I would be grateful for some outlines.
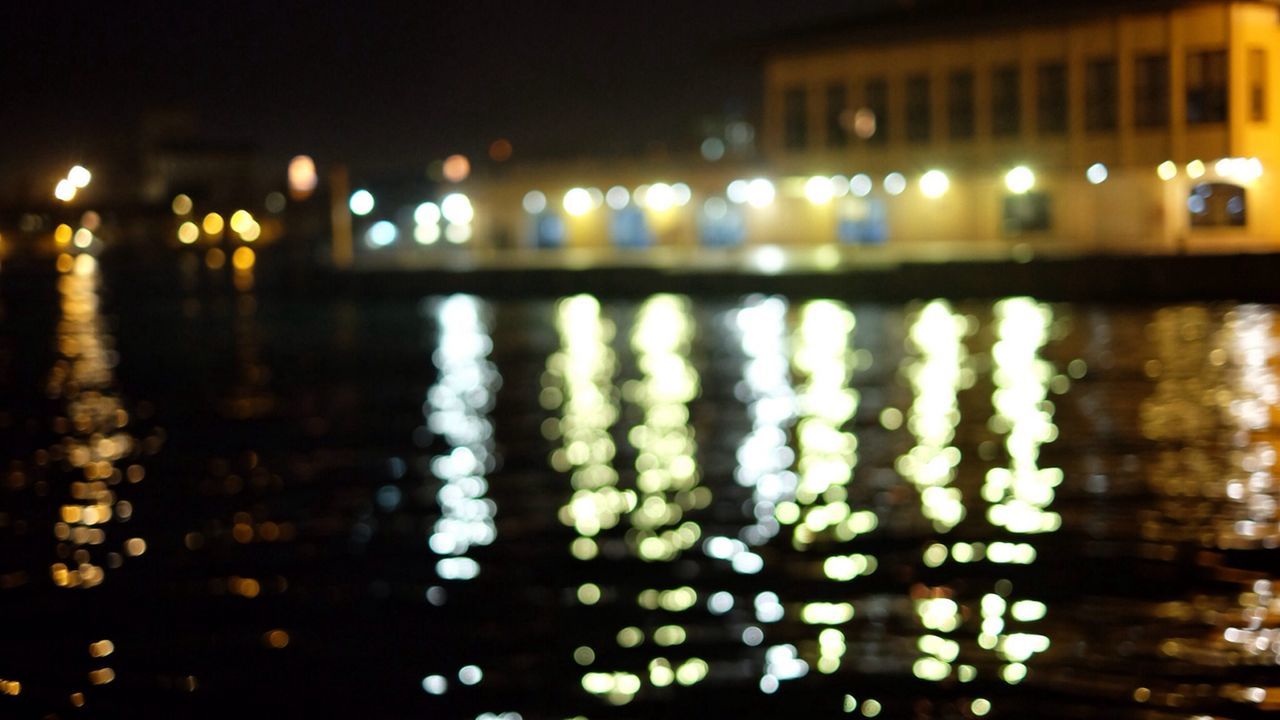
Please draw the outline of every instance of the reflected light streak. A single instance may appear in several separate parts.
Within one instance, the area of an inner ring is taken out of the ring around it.
[[[488,358],[493,346],[485,318],[489,309],[481,300],[467,295],[453,295],[442,300],[436,308],[435,315],[439,330],[438,345],[432,360],[439,371],[439,379],[428,391],[425,409],[428,428],[448,444],[449,451],[431,459],[431,471],[442,482],[436,497],[441,513],[429,538],[429,546],[434,553],[443,557],[437,564],[437,574],[444,579],[466,580],[478,575],[479,566],[473,559],[464,557],[472,547],[488,545],[496,538],[495,514],[497,506],[486,495],[488,484],[486,476],[496,465],[492,423],[489,417],[501,379],[495,366]]]

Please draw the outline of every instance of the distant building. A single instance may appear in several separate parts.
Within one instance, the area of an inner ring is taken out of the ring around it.
[[[885,246],[955,254],[958,248],[1029,246],[1049,250],[1124,252],[1226,251],[1280,248],[1280,112],[1275,87],[1280,71],[1280,9],[1275,2],[1212,0],[1081,1],[1061,3],[972,0],[921,4],[778,38],[767,48],[764,65],[764,116],[755,141],[761,153],[749,161],[698,156],[658,163],[604,162],[508,168],[500,177],[478,177],[456,186],[475,205],[465,228],[414,229],[421,245],[469,244],[495,258],[519,248],[616,248],[621,253],[644,247]]]

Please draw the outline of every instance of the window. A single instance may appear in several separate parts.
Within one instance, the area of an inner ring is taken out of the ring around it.
[[[1003,212],[1003,222],[1007,234],[1016,235],[1027,232],[1045,231],[1051,229],[1050,206],[1048,195],[1044,193],[1030,192],[1025,194],[1005,196]]]
[[[914,75],[907,78],[906,87],[907,103],[906,108],[907,134],[908,140],[915,142],[926,142],[930,139],[931,123],[930,90],[929,79],[927,75]]]
[[[1136,58],[1134,64],[1134,126],[1141,128],[1155,128],[1167,126],[1169,115],[1169,67],[1168,58],[1163,55],[1149,55]]]
[[[807,119],[806,96],[804,88],[800,87],[788,88],[784,93],[784,139],[785,147],[790,150],[801,150],[805,148],[808,142],[807,133]]]
[[[1193,188],[1188,198],[1188,209],[1190,213],[1190,219],[1192,227],[1242,227],[1246,225],[1245,191],[1241,186],[1225,183],[1202,183]]]
[[[1187,123],[1214,123],[1225,122],[1227,118],[1227,56],[1225,51],[1190,52],[1187,57],[1186,77]]]
[[[554,212],[546,211],[533,217],[534,227],[534,246],[541,248],[559,248],[565,244],[566,229],[564,220]]]
[[[653,245],[653,237],[643,211],[632,204],[621,210],[615,211],[610,219],[610,236],[615,245],[625,248],[644,248]]]
[[[1256,122],[1265,122],[1267,118],[1267,98],[1266,94],[1267,78],[1267,55],[1264,49],[1253,48],[1248,51],[1247,79],[1249,91],[1250,120]]]
[[[950,138],[958,140],[973,138],[974,132],[974,77],[972,71],[958,70],[950,74],[948,86],[948,121]]]
[[[826,89],[826,105],[825,110],[826,142],[829,147],[844,147],[847,143],[847,132],[843,120],[847,105],[847,89],[843,83],[830,83]]]
[[[1068,117],[1068,97],[1065,64],[1060,62],[1040,64],[1037,70],[1037,126],[1040,134],[1062,134],[1066,132]]]
[[[881,78],[868,80],[865,87],[865,94],[866,108],[871,112],[871,116],[874,122],[870,133],[866,135],[867,142],[883,145],[888,139],[889,131],[888,98],[888,88],[887,81]]]
[[[1021,126],[1021,103],[1019,81],[1019,68],[1015,65],[994,69],[992,80],[992,133],[997,136],[1007,136],[1019,134]]]
[[[698,224],[700,239],[705,247],[730,247],[742,245],[746,234],[746,222],[742,206],[728,203],[722,198],[715,197],[707,200],[698,216]]]
[[[1086,97],[1085,114],[1086,130],[1094,132],[1114,131],[1117,123],[1117,65],[1114,58],[1099,58],[1088,61],[1086,66],[1085,91]]]
[[[846,197],[837,206],[837,236],[840,242],[847,244],[880,245],[886,241],[888,233],[886,213],[883,201],[873,198]]]

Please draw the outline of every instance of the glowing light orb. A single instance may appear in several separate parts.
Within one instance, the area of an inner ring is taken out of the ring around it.
[[[1035,176],[1032,170],[1024,166],[1019,166],[1009,170],[1005,177],[1005,184],[1009,191],[1015,194],[1024,194],[1030,191],[1035,185]]]
[[[90,183],[92,176],[89,170],[79,165],[74,165],[67,174],[67,179],[75,188],[82,189]]]
[[[1109,178],[1109,172],[1107,166],[1101,163],[1093,163],[1086,171],[1086,178],[1089,183],[1096,185],[1103,183]]]
[[[362,189],[358,189],[349,197],[349,208],[352,213],[358,216],[364,216],[369,214],[375,207],[375,200],[372,194],[368,190]]]
[[[892,196],[896,196],[905,191],[907,183],[905,177],[900,173],[894,172],[887,175],[882,183],[886,193]]]
[[[584,215],[592,209],[593,202],[590,194],[586,189],[579,187],[575,187],[566,192],[562,200],[562,205],[565,211],[574,217]]]
[[[938,198],[945,194],[949,189],[950,184],[948,176],[944,172],[935,169],[927,172],[921,177],[919,182],[921,191],[927,198]]]

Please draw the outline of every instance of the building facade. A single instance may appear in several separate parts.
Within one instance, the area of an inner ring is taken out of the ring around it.
[[[1274,2],[1210,0],[1080,1],[1076,3],[946,3],[863,18],[850,26],[782,37],[765,52],[761,158],[751,164],[699,157],[677,162],[601,162],[508,168],[502,176],[468,180],[456,187],[452,213],[428,209],[414,215],[437,225],[412,227],[419,244],[468,245],[493,257],[543,250],[631,252],[643,248],[697,249],[781,246],[800,250],[880,247],[962,258],[984,248],[1136,253],[1263,251],[1280,249],[1280,98],[1280,8]]]

